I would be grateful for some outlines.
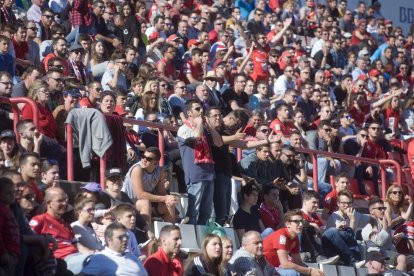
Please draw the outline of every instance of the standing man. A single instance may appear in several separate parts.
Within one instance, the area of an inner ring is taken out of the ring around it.
[[[183,125],[179,128],[177,136],[185,174],[185,180],[187,185],[188,199],[188,207],[187,216],[190,218],[189,223],[196,225],[197,224],[205,225],[210,217],[212,211],[214,188],[214,163],[211,148],[213,144],[218,147],[223,145],[221,137],[209,124],[204,122],[202,106],[198,101],[190,100],[185,103],[184,111],[186,119]]]
[[[148,257],[144,264],[144,266],[149,274],[150,275],[163,275],[180,276],[184,273],[183,265],[178,255],[180,250],[182,239],[179,226],[173,225],[166,225],[161,229],[159,237],[161,244],[157,252],[154,253]]]
[[[266,237],[263,242],[263,250],[267,261],[274,267],[275,267],[278,273],[283,276],[298,276],[302,274],[314,276],[317,275],[325,275],[321,270],[312,268],[303,263],[300,254],[300,244],[298,235],[302,232],[304,222],[301,211],[297,209],[289,210],[285,215],[284,219],[286,227],[274,232]]]

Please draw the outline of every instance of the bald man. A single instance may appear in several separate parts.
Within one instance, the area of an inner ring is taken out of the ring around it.
[[[37,234],[45,235],[46,234],[51,235],[57,242],[57,247],[53,253],[58,262],[58,271],[64,270],[66,266],[70,270],[74,273],[78,273],[80,272],[83,261],[88,255],[80,254],[78,248],[83,249],[76,239],[73,231],[68,223],[64,222],[61,218],[66,210],[68,202],[68,198],[64,190],[58,187],[51,187],[46,190],[44,199],[46,206],[46,213],[33,217],[29,224],[32,230]],[[76,266],[77,263],[80,267]]]

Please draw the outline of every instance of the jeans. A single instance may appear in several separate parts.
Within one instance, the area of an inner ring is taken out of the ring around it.
[[[293,269],[276,268],[278,274],[282,276],[300,276],[300,273]]]
[[[318,181],[318,190],[320,197],[320,201],[322,204],[324,200],[326,196],[326,195],[332,191],[332,186],[329,184],[325,182],[322,182]],[[313,183],[311,179],[308,179],[308,181],[307,185],[309,189],[313,190]]]
[[[232,186],[231,179],[231,175],[220,173],[216,173],[216,177],[214,181],[214,199],[213,197],[214,204],[214,208],[216,217],[215,219],[217,223],[223,226],[229,216],[230,207],[231,199],[231,192]]]
[[[323,233],[322,238],[322,247],[324,251],[324,255],[328,257],[332,257],[336,255],[339,255],[341,259],[345,264],[345,265],[349,265],[353,262],[361,260],[361,257],[355,235],[351,228],[346,228],[342,230],[333,227],[328,229]]]
[[[329,160],[328,160],[324,157],[319,157],[317,158],[318,168],[318,182],[326,182],[326,177],[328,172],[330,172],[333,176],[338,175],[341,171],[341,164],[339,160],[333,160],[334,163],[335,161],[336,168],[332,167],[331,165]],[[309,162],[308,163],[308,170],[312,170],[313,166],[313,164]]]
[[[316,258],[317,256],[322,255],[323,249],[322,251],[322,246],[320,236],[316,236],[316,231],[314,227],[312,226],[304,226],[300,237],[301,251],[302,252],[308,252],[311,254],[311,258],[312,262],[316,262]]]
[[[188,204],[187,215],[189,218],[189,224],[197,225],[206,225],[211,216],[213,207],[214,181],[201,181],[187,184],[188,199]]]

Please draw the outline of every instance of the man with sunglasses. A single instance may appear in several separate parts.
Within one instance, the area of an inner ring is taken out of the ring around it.
[[[101,92],[103,91],[102,87],[100,83],[96,81],[92,81],[94,82],[89,83],[87,87],[88,87],[88,96],[83,98],[79,101],[79,105],[80,107],[89,108],[98,108],[98,101],[100,98]]]
[[[321,276],[325,275],[321,270],[308,267],[302,260],[300,254],[300,245],[299,236],[303,229],[304,222],[302,212],[298,209],[296,209],[287,211],[284,217],[285,227],[280,229],[264,238],[263,243],[263,253],[266,259],[272,266],[276,268],[278,275],[285,276],[297,276],[302,275]]]
[[[391,236],[391,229],[387,220],[385,213],[387,207],[384,206],[384,201],[379,198],[374,198],[368,202],[369,211],[372,218],[370,222],[363,228],[361,234],[364,241],[367,247],[367,251],[374,251],[381,252],[385,256],[389,257],[394,260],[397,265],[395,269],[402,271],[406,271],[407,257],[403,255],[399,256],[393,243],[399,239],[399,235]],[[408,258],[412,259],[412,256],[408,257]]]
[[[141,160],[130,168],[126,175],[122,191],[126,192],[130,199],[134,201],[137,210],[147,222],[148,225],[151,225],[151,216],[153,208],[167,222],[175,223],[175,206],[177,203],[177,199],[172,195],[168,195],[166,191],[166,173],[160,168],[159,163],[161,156],[159,149],[154,147],[148,147],[141,157]]]
[[[126,75],[125,75],[127,68],[128,62],[126,61],[126,57],[125,52],[115,51],[111,57],[111,62],[102,77],[101,84],[104,90],[112,90],[115,88],[121,88],[126,91],[128,90],[127,85]]]
[[[104,250],[91,256],[85,263],[81,273],[76,275],[84,276],[89,275],[126,275],[124,276],[140,275],[144,276],[148,275],[141,261],[130,253],[127,249],[127,245],[129,237],[127,228],[120,223],[114,222],[107,227],[104,233],[104,235],[106,246]]]

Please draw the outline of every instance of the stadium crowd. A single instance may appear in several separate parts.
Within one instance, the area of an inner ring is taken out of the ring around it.
[[[202,0],[117,1],[113,0],[0,0],[0,96],[4,98],[30,98],[35,104],[17,103],[17,114],[7,102],[0,102],[0,275],[325,275],[323,271],[305,263],[334,264],[368,268],[368,275],[414,275],[414,196],[406,186],[396,185],[393,170],[387,170],[387,191],[380,191],[380,168],[375,165],[317,155],[317,175],[313,175],[312,158],[296,150],[304,148],[373,159],[388,159],[394,153],[413,164],[414,144],[408,141],[414,136],[414,23],[407,34],[382,15],[380,0],[362,1],[352,10],[346,0]],[[178,226],[171,223],[155,234],[151,224],[154,219],[166,222],[209,226],[199,254],[192,256],[181,250],[182,236]],[[70,124],[75,135],[73,164],[75,179],[84,183],[75,196],[63,187],[67,174],[66,124]],[[369,201],[367,212],[361,213],[354,201],[353,189]],[[174,126],[178,131],[134,124],[124,118]],[[105,186],[99,184],[99,156],[106,159]],[[188,208],[180,216],[177,192],[188,195]],[[240,243],[240,249],[223,233],[223,226],[233,228]],[[241,161],[236,158],[236,148],[243,149]],[[164,141],[165,153],[159,150],[159,140]],[[408,155],[400,145],[408,143]],[[319,189],[313,191],[314,178]]]

